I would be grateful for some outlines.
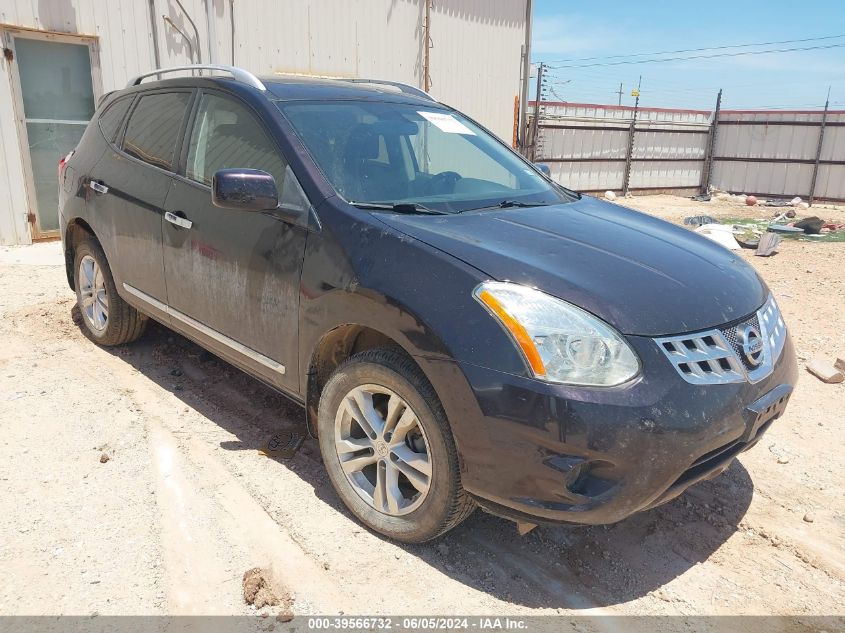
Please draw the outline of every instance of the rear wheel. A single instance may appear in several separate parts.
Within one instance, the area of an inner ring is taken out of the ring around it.
[[[148,318],[121,299],[117,293],[114,281],[105,255],[99,243],[94,238],[87,238],[76,246],[74,264],[77,301],[82,316],[84,333],[93,341],[101,345],[108,346],[120,345],[134,341],[142,334]]]
[[[472,512],[475,505],[461,488],[457,452],[441,405],[432,387],[411,359],[395,351],[376,349],[357,354],[338,367],[327,383],[321,395],[318,417],[318,432],[321,451],[331,481],[342,500],[359,520],[377,532],[402,542],[420,542],[432,539],[456,526]]]

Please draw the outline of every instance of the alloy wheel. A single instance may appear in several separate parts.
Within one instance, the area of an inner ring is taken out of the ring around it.
[[[80,291],[80,308],[87,322],[97,333],[105,330],[108,320],[108,299],[103,272],[100,266],[92,256],[86,255],[80,260],[78,279]]]
[[[415,413],[404,399],[388,388],[372,384],[357,386],[346,394],[337,411],[335,422],[335,447],[340,464],[349,482],[360,497],[378,511],[391,516],[400,516],[411,512],[420,506],[428,494],[431,482],[432,464],[425,433]]]

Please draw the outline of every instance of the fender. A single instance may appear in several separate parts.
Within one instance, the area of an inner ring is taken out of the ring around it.
[[[335,196],[324,201],[317,210],[323,229],[308,236],[300,284],[300,360],[301,390],[305,391],[305,379],[314,349],[325,334],[340,326],[351,323],[369,327],[391,338],[410,355],[445,360],[458,360],[522,376],[528,375],[524,360],[505,332],[473,297],[474,287],[492,277],[449,254],[387,226],[371,213],[352,207]],[[440,303],[442,296],[450,298],[448,307]],[[359,253],[353,262],[347,254]]]
[[[299,359],[300,391],[307,403],[307,418],[313,417],[321,383],[328,376],[318,375],[318,358],[327,340],[355,332],[355,328],[364,328],[382,338],[380,344],[395,344],[414,359],[440,396],[448,417],[453,420],[463,417],[465,401],[475,402],[471,389],[456,361],[468,362],[518,375],[527,375],[525,363],[506,333],[473,298],[472,293],[477,284],[491,278],[483,272],[442,251],[390,228],[368,212],[356,209],[335,197],[325,201],[316,211],[323,220],[321,231],[310,234],[307,241],[300,286]],[[354,341],[346,341],[334,355],[338,358],[331,370],[353,350]],[[438,301],[444,296],[450,296],[450,305],[442,306]],[[352,262],[346,253],[363,253]]]

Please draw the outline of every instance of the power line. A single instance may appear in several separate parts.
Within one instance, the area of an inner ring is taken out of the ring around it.
[[[808,38],[789,40],[754,43],[727,45],[712,47],[706,47],[665,51],[646,53],[640,53],[580,58],[567,58],[563,59],[546,61],[546,63],[554,63],[578,61],[591,61],[609,59],[618,59],[622,58],[684,53],[726,49],[776,45],[798,43],[836,39],[845,37],[845,34]]]
[[[661,76],[656,79],[653,75],[649,80],[649,84],[661,89],[672,89],[689,90],[691,85],[697,90],[711,90],[715,92],[720,88],[753,89],[767,89],[782,94],[785,85],[791,88],[809,85],[817,85],[821,81],[816,79],[810,80],[804,79],[800,80],[792,79],[786,80],[780,85],[773,85],[771,80],[764,81],[758,80],[743,81],[739,82],[737,77],[733,79],[733,83],[713,85],[709,83],[700,84],[693,79],[688,78],[681,80]],[[564,73],[549,70],[548,75],[558,78],[567,78],[577,82],[594,83],[604,86],[609,85],[617,85],[621,81],[630,81],[630,77],[622,72],[627,73],[627,69],[616,69],[604,71],[567,69]]]
[[[681,74],[668,75],[654,74],[648,77],[651,90],[682,91],[711,91],[715,93],[720,88],[749,90],[753,89],[757,92],[768,92],[783,94],[784,89],[801,89],[805,86],[828,85],[825,81],[818,79],[806,79],[804,73],[790,72],[787,78],[776,84],[770,80],[762,81],[755,74],[748,80],[740,81],[740,77],[732,77],[729,83],[713,84],[713,78],[708,76],[706,81],[701,83],[694,78]],[[545,74],[553,81],[570,80],[577,85],[618,86],[620,81],[630,83],[629,69],[575,69],[551,70],[547,68]]]
[[[664,62],[719,58],[792,52],[838,48],[845,47],[845,43],[828,45],[807,47],[799,47],[780,49],[775,49],[764,51],[748,51],[732,53],[723,53],[703,55],[688,56],[641,60],[620,61],[616,62],[585,64],[577,65],[565,65],[551,66],[552,69],[602,67],[635,64],[658,63]]]

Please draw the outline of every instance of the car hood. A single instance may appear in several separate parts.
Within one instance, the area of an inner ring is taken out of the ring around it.
[[[693,232],[624,207],[585,196],[575,202],[544,207],[506,209],[439,216],[377,214],[382,221],[397,230],[456,257],[495,279],[528,285],[582,307],[610,323],[624,334],[653,336],[695,331],[721,325],[751,314],[765,301],[768,291],[752,267],[730,251]]]

